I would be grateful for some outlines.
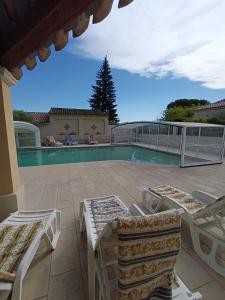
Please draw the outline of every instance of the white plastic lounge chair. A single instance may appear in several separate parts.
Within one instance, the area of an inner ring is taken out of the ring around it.
[[[88,139],[89,144],[98,144],[98,142],[95,137],[94,135],[90,135],[89,134]]]
[[[56,141],[54,137],[55,136],[47,136],[47,142],[48,146],[56,146],[56,147],[58,146],[62,146],[64,144],[59,141]]]
[[[77,145],[78,143],[78,142],[74,140],[73,136],[71,134],[67,134],[69,135],[66,135],[66,144],[69,145]]]
[[[175,210],[164,212],[153,215],[130,217],[119,217],[117,222],[110,223],[105,226],[104,231],[96,246],[96,267],[100,290],[100,295],[99,299],[108,300],[125,300],[160,299],[193,300],[202,299],[201,293],[193,293],[187,288],[177,275],[173,272],[180,246],[180,230],[181,222],[180,211]]]
[[[221,253],[225,254],[225,196],[217,198],[207,193],[200,191],[195,191],[190,194],[171,186],[162,185],[149,189],[145,189],[143,193],[143,206],[152,213],[154,213],[160,209],[163,205],[169,208],[176,208],[180,207],[184,209],[186,213],[183,216],[184,220],[189,224],[193,245],[196,252],[202,260],[218,273],[224,277],[225,277],[225,267],[221,257]]]
[[[119,256],[112,255],[119,251],[113,252],[114,248],[118,246],[118,241],[115,239],[105,242],[111,236],[112,226],[115,230],[117,226],[115,220],[119,217],[134,215],[144,215],[144,213],[134,204],[129,211],[119,197],[112,195],[111,196],[98,198],[86,199],[80,204],[80,228],[81,232],[86,228],[87,233],[88,251],[88,258],[89,300],[95,299],[95,283],[96,263],[97,265],[97,272],[100,283],[101,299],[118,299],[116,298],[108,298],[105,295],[105,287],[109,290],[109,286],[104,286],[108,281],[106,273],[106,268],[117,262]],[[201,299],[199,292],[194,295],[190,292],[178,277],[174,276],[175,288],[173,290],[173,299],[181,300],[192,299]],[[107,250],[112,249],[111,253],[105,251],[104,247],[107,243]],[[103,252],[104,249],[104,256],[101,256]],[[182,294],[182,299],[179,295]],[[104,275],[104,278],[100,277]],[[187,298],[186,295],[190,295]]]
[[[51,250],[55,249],[60,233],[60,211],[53,209],[48,210],[34,211],[18,211],[9,216],[5,221],[0,224],[0,291],[9,291],[11,294],[11,300],[21,300],[22,294],[22,283],[28,269],[39,247],[41,239],[44,238]]]
[[[95,300],[95,274],[96,276],[95,267],[95,253],[97,241],[101,237],[102,231],[107,223],[114,221],[118,216],[122,216],[130,214],[128,209],[120,199],[120,198],[114,195],[110,195],[105,197],[93,198],[86,199],[80,203],[80,231],[83,232],[86,230],[87,235],[88,265],[88,278],[89,300]]]

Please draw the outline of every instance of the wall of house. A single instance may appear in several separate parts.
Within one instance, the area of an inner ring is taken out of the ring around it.
[[[198,110],[194,112],[194,118],[206,118],[217,117],[221,117],[225,115],[225,107],[223,108],[214,108],[202,110]]]
[[[88,135],[94,134],[99,142],[104,141],[109,141],[108,118],[104,116],[86,116],[56,115],[50,115],[50,122],[46,124],[41,124],[39,125],[41,136],[41,142],[45,143],[47,135],[53,135],[58,141],[65,142],[65,134],[72,134],[76,140],[80,143],[86,143],[88,140]]]

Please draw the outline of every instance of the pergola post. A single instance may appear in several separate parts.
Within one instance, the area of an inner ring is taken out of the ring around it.
[[[14,77],[4,68],[0,66],[0,172],[0,221],[7,217],[10,212],[16,211],[19,207],[23,206],[24,194],[24,189],[22,185],[21,187],[19,176],[19,171],[17,163],[17,158],[15,138],[14,130],[12,109],[10,93],[10,86],[15,85],[16,81]]]

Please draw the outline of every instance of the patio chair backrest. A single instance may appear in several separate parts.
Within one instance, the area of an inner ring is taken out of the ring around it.
[[[223,208],[225,211],[225,195],[224,195],[220,197],[214,202],[209,204],[203,208],[198,211],[198,212],[193,215],[194,220],[195,219],[206,216],[213,214],[211,213],[216,213],[222,210]]]
[[[180,247],[180,243],[181,217],[178,211],[174,210],[147,216],[129,217],[122,217],[118,219],[117,229],[118,233],[118,263],[119,273],[118,281],[119,293],[118,300],[134,300],[151,299],[151,297],[158,297],[161,299],[172,299],[172,273]]]
[[[74,141],[74,140],[71,134],[68,134],[66,137],[67,144],[68,143],[73,143]]]

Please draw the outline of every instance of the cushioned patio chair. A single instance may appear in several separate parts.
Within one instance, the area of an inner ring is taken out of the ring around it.
[[[47,146],[52,146],[56,147],[61,146],[64,144],[59,141],[56,141],[54,137],[55,136],[47,136],[46,141],[47,139]]]
[[[22,296],[22,283],[28,269],[37,251],[42,238],[44,239],[51,250],[55,249],[60,233],[60,211],[54,209],[49,210],[35,211],[18,211],[9,216],[5,221],[0,224],[0,291],[9,291],[11,294],[11,300],[21,300]]]
[[[77,145],[78,143],[78,142],[74,140],[73,136],[71,134],[67,134],[69,135],[66,135],[66,144],[69,145]]]
[[[181,219],[179,210],[172,210],[166,212],[150,215],[123,217],[119,217],[117,222],[108,223],[104,228],[102,235],[97,244],[96,249],[96,266],[100,295],[99,299],[108,300],[127,300],[160,299],[193,300],[202,299],[201,294],[197,292],[193,294],[175,274],[174,268],[180,248],[180,235]]]
[[[80,207],[80,229],[82,233],[86,229],[87,233],[88,251],[88,270],[89,300],[95,299],[95,275],[97,270],[98,277],[100,285],[100,289],[101,299],[107,300],[109,299],[118,299],[118,280],[112,281],[116,284],[113,289],[111,298],[111,283],[107,271],[108,267],[112,269],[117,268],[118,270],[118,249],[117,228],[117,224],[116,219],[127,216],[132,216],[131,221],[134,216],[142,216],[145,220],[145,213],[136,205],[132,205],[129,210],[120,199],[120,198],[112,194],[111,196],[87,199],[81,202]],[[201,299],[199,292],[193,295],[179,278],[173,272],[173,299],[181,300],[194,299]],[[168,217],[171,213],[175,213],[179,225],[177,236],[177,241],[179,240],[180,224],[180,218],[178,215],[184,211],[182,210],[174,211],[159,216],[168,221]],[[178,252],[179,245],[176,250]]]
[[[157,212],[162,206],[166,206],[168,208],[183,208],[186,213],[183,216],[184,220],[189,224],[194,249],[201,259],[213,269],[221,275],[225,277],[225,266],[223,260],[225,260],[225,196],[218,198],[202,191],[195,191],[190,194],[171,186],[165,185],[161,185],[153,188],[145,189],[143,192],[143,207],[153,213]]]
[[[98,144],[98,142],[95,137],[94,135],[89,135],[88,138],[88,143],[91,144]]]

